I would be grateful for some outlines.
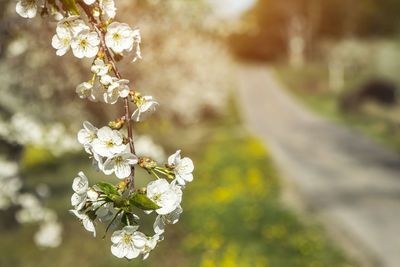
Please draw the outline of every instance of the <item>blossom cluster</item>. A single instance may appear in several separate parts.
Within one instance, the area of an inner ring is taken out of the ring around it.
[[[43,206],[38,197],[31,193],[20,193],[23,185],[21,180],[18,176],[18,168],[17,163],[7,160],[4,158],[0,158],[0,210],[6,210],[11,206],[18,207],[16,210],[15,217],[16,221],[21,224],[31,224],[35,223],[40,225],[39,231],[34,235],[34,240],[37,245],[41,247],[58,247],[61,243],[61,239],[62,227],[58,220],[56,213],[52,210]],[[41,188],[40,185],[37,189],[38,194],[45,198],[48,193],[48,188]]]
[[[114,232],[111,237],[112,244],[111,251],[116,257],[131,259],[141,255],[145,259],[149,256],[149,252],[154,249],[158,242],[162,241],[166,225],[178,223],[182,210],[181,203],[183,190],[186,183],[193,180],[192,172],[194,167],[192,161],[188,158],[181,159],[180,150],[169,157],[167,167],[157,167],[156,163],[149,158],[132,158],[125,161],[123,156],[120,156],[120,167],[117,163],[116,156],[122,153],[115,154],[107,159],[111,166],[108,170],[113,169],[116,173],[118,168],[125,169],[128,165],[136,164],[154,174],[157,179],[149,183],[146,187],[129,194],[126,179],[115,186],[109,183],[101,182],[89,187],[89,182],[84,173],[80,172],[73,182],[72,187],[74,191],[70,201],[74,208],[70,210],[82,223],[85,229],[96,236],[96,223],[103,223],[107,225],[106,231],[123,228]],[[143,210],[148,214],[155,212],[156,217],[153,227],[154,233],[148,236],[138,230],[140,217],[136,214],[138,210]],[[100,167],[95,167],[107,174],[105,164]],[[94,135],[93,144],[98,139],[98,135]],[[117,139],[119,134],[113,133]],[[160,178],[161,174],[167,178]]]
[[[15,114],[8,120],[4,120],[0,117],[0,138],[1,138],[11,143],[15,143],[24,146],[29,145],[46,149],[56,156],[69,152],[76,152],[81,148],[77,142],[75,136],[71,134],[69,130],[61,123],[42,123],[34,119],[32,116],[20,112]],[[29,132],[25,130],[29,128]]]
[[[136,152],[132,130],[132,122],[142,122],[155,112],[159,104],[150,96],[143,96],[130,85],[130,81],[121,77],[116,65],[116,59],[133,53],[133,62],[141,58],[140,45],[141,41],[140,30],[131,28],[128,24],[115,21],[116,9],[114,0],[62,0],[58,1],[34,0],[19,0],[16,6],[17,13],[26,18],[33,18],[40,8],[42,13],[50,14],[57,22],[56,31],[51,43],[58,56],[63,56],[71,50],[73,55],[78,58],[92,58],[91,79],[78,84],[75,91],[81,99],[115,105],[121,99],[124,105],[125,114],[106,125],[98,128],[86,120],[77,136],[79,142],[92,160],[94,169],[107,175],[115,175],[120,181],[116,184],[98,182],[89,186],[89,180],[83,172],[79,172],[72,184],[73,194],[71,198],[71,213],[77,217],[87,231],[91,232],[96,238],[96,225],[101,223],[106,225],[106,235],[109,230],[114,231],[111,236],[111,251],[116,257],[132,259],[142,255],[144,260],[162,239],[166,225],[177,223],[182,212],[181,202],[184,189],[187,183],[192,181],[194,168],[192,160],[186,157],[182,158],[180,149],[170,156],[166,164],[161,166],[149,156],[140,151]],[[152,233],[148,234],[139,231],[140,219],[138,215],[141,209],[146,214],[156,214]],[[142,168],[155,179],[142,189],[135,189],[135,168]],[[137,108],[130,113],[131,102]],[[86,16],[79,15],[84,12]]]

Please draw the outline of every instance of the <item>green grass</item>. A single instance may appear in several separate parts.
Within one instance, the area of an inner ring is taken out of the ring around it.
[[[344,124],[358,131],[363,132],[382,144],[400,152],[400,128],[395,126],[400,123],[400,106],[390,109],[375,104],[367,103],[361,106],[361,111],[351,113],[342,111],[339,107],[342,95],[358,89],[363,83],[375,78],[373,73],[366,71],[357,74],[346,78],[344,88],[341,93],[331,91],[329,88],[329,79],[327,66],[320,63],[307,63],[304,67],[297,69],[281,64],[274,66],[274,71],[291,93],[301,100],[307,106],[316,112],[328,118]],[[397,115],[397,119],[393,119]]]
[[[61,158],[57,158],[35,148],[29,148],[25,151],[22,164],[25,189],[31,191],[39,183],[46,183],[51,187],[52,195],[45,201],[46,205],[56,210],[60,219],[64,226],[63,243],[59,248],[42,250],[36,247],[32,242],[37,226],[22,227],[14,223],[11,216],[0,231],[0,266],[55,266],[59,267],[82,266],[219,266],[271,266],[276,267],[301,266],[350,266],[342,252],[328,239],[320,226],[310,223],[311,219],[305,222],[289,209],[285,208],[279,200],[281,187],[279,175],[270,156],[260,141],[251,137],[240,125],[240,120],[235,108],[231,104],[228,117],[186,129],[181,128],[173,130],[171,126],[160,124],[164,129],[162,138],[167,148],[173,147],[178,143],[184,143],[184,156],[190,155],[195,163],[195,180],[185,188],[183,199],[183,212],[180,223],[167,227],[166,238],[144,263],[138,259],[130,262],[115,258],[110,252],[111,243],[108,236],[101,241],[102,231],[98,231],[98,238],[94,239],[67,211],[70,207],[71,185],[73,178],[79,170],[83,170],[87,175],[91,184],[99,180],[116,182],[115,178],[98,174],[92,170],[86,154],[74,154]],[[137,174],[138,186],[145,185],[148,180],[147,174],[140,170]]]
[[[229,129],[225,129],[215,134],[211,139],[209,144],[203,151],[197,166],[197,180],[189,189],[189,195],[185,204],[186,216],[182,224],[188,234],[184,239],[185,251],[195,259],[189,266],[289,266],[350,266],[343,255],[324,234],[323,230],[315,224],[309,225],[298,218],[279,201],[280,191],[280,179],[272,160],[262,144],[258,140],[245,135],[241,132]]]

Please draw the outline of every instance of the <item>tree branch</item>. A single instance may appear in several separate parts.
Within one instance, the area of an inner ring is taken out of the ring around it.
[[[97,21],[93,15],[92,11],[86,4],[82,2],[82,0],[75,1],[82,7],[94,29],[100,38],[101,46],[108,60],[112,67],[113,71],[118,79],[121,79],[121,75],[116,66],[116,64],[113,58],[110,50],[107,46],[105,40],[105,33],[103,29],[99,27]],[[127,96],[124,100],[125,120],[128,130],[128,139],[130,150],[132,154],[136,155],[134,144],[132,128],[131,115],[129,108],[129,99]],[[133,164],[131,167],[131,173],[129,177],[129,185],[130,193],[134,193],[135,189],[134,181],[135,177],[135,169]]]

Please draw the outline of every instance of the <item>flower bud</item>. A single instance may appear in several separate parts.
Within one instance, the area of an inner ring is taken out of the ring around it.
[[[124,126],[125,122],[125,116],[122,117],[117,119],[111,122],[108,123],[109,127],[115,130],[119,130]]]
[[[140,158],[138,162],[140,167],[141,167],[147,170],[151,170],[155,168],[156,166],[157,168],[157,163],[155,161],[148,157],[143,157],[145,158]]]
[[[97,7],[95,7],[92,11],[94,17],[98,18],[100,15],[100,9]]]
[[[173,171],[175,169],[175,165],[173,165],[165,164],[165,167],[170,170]]]
[[[116,187],[121,194],[126,190],[129,183],[129,181],[130,180],[126,179],[116,185]]]
[[[146,194],[147,192],[147,188],[145,187],[141,187],[143,188],[139,189],[139,193],[142,194]]]
[[[139,100],[140,102],[141,97],[141,93],[134,91],[130,91],[129,96],[130,101],[136,104]]]

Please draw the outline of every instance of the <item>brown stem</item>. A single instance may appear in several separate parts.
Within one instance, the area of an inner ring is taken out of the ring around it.
[[[105,33],[103,29],[98,26],[97,22],[92,13],[92,11],[87,5],[82,2],[82,0],[78,0],[77,3],[82,7],[94,29],[100,38],[101,46],[108,60],[112,67],[113,71],[118,79],[121,79],[121,75],[117,68],[114,60],[110,51],[105,42]],[[132,129],[131,116],[129,108],[129,99],[127,96],[124,100],[125,119],[128,130],[128,139],[130,150],[132,154],[136,155],[134,144]],[[131,167],[131,173],[129,177],[129,183],[130,193],[133,193],[135,190],[134,180],[135,176],[135,169],[133,164]]]

